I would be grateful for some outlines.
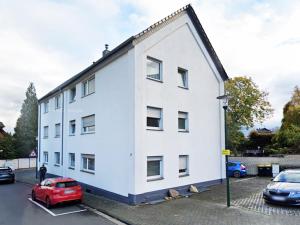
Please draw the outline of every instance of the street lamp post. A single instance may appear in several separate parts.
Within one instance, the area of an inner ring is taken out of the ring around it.
[[[229,96],[227,95],[223,95],[216,98],[223,101],[224,116],[225,128],[225,148],[227,151],[228,147],[228,135],[227,118],[227,114],[228,104]],[[227,200],[227,207],[230,207],[230,183],[228,173],[228,154],[226,154],[225,157],[226,175],[226,182]]]

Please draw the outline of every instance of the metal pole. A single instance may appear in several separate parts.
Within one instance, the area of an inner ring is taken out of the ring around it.
[[[225,156],[226,170],[226,182],[227,186],[226,184],[227,194],[227,207],[230,207],[230,183],[228,173],[228,155]],[[228,136],[227,119],[227,106],[222,107],[224,108],[224,112],[225,132],[225,147],[227,150],[229,146],[228,145]]]

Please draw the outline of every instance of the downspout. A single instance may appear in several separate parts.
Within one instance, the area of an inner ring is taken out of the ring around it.
[[[61,163],[62,167],[63,167],[64,151],[64,93],[65,92],[61,91],[62,95],[62,120],[61,125],[62,123],[62,128],[61,143],[62,158]],[[63,168],[62,169],[64,172]]]
[[[38,155],[36,159],[36,179],[38,178],[38,166],[39,164],[40,166],[41,156],[41,102],[38,106],[38,153],[37,153]],[[37,161],[39,161],[39,163],[38,165]]]

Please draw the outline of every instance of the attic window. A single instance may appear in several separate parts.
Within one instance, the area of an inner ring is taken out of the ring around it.
[[[162,65],[161,61],[160,61],[156,59],[150,58],[152,57],[147,57],[147,78],[150,79],[160,81],[162,81],[162,77],[161,73],[162,69]]]

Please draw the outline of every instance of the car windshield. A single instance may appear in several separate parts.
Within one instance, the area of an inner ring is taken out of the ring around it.
[[[7,173],[12,172],[12,170],[8,168],[2,168],[1,170],[0,168],[0,173]]]
[[[275,182],[279,182],[294,183],[300,183],[300,171],[299,173],[291,172],[293,173],[286,172],[282,172],[284,173],[280,173],[277,177],[275,177],[273,181]]]
[[[76,181],[70,181],[68,182],[60,182],[56,183],[56,187],[59,188],[64,188],[73,187],[78,185]]]

